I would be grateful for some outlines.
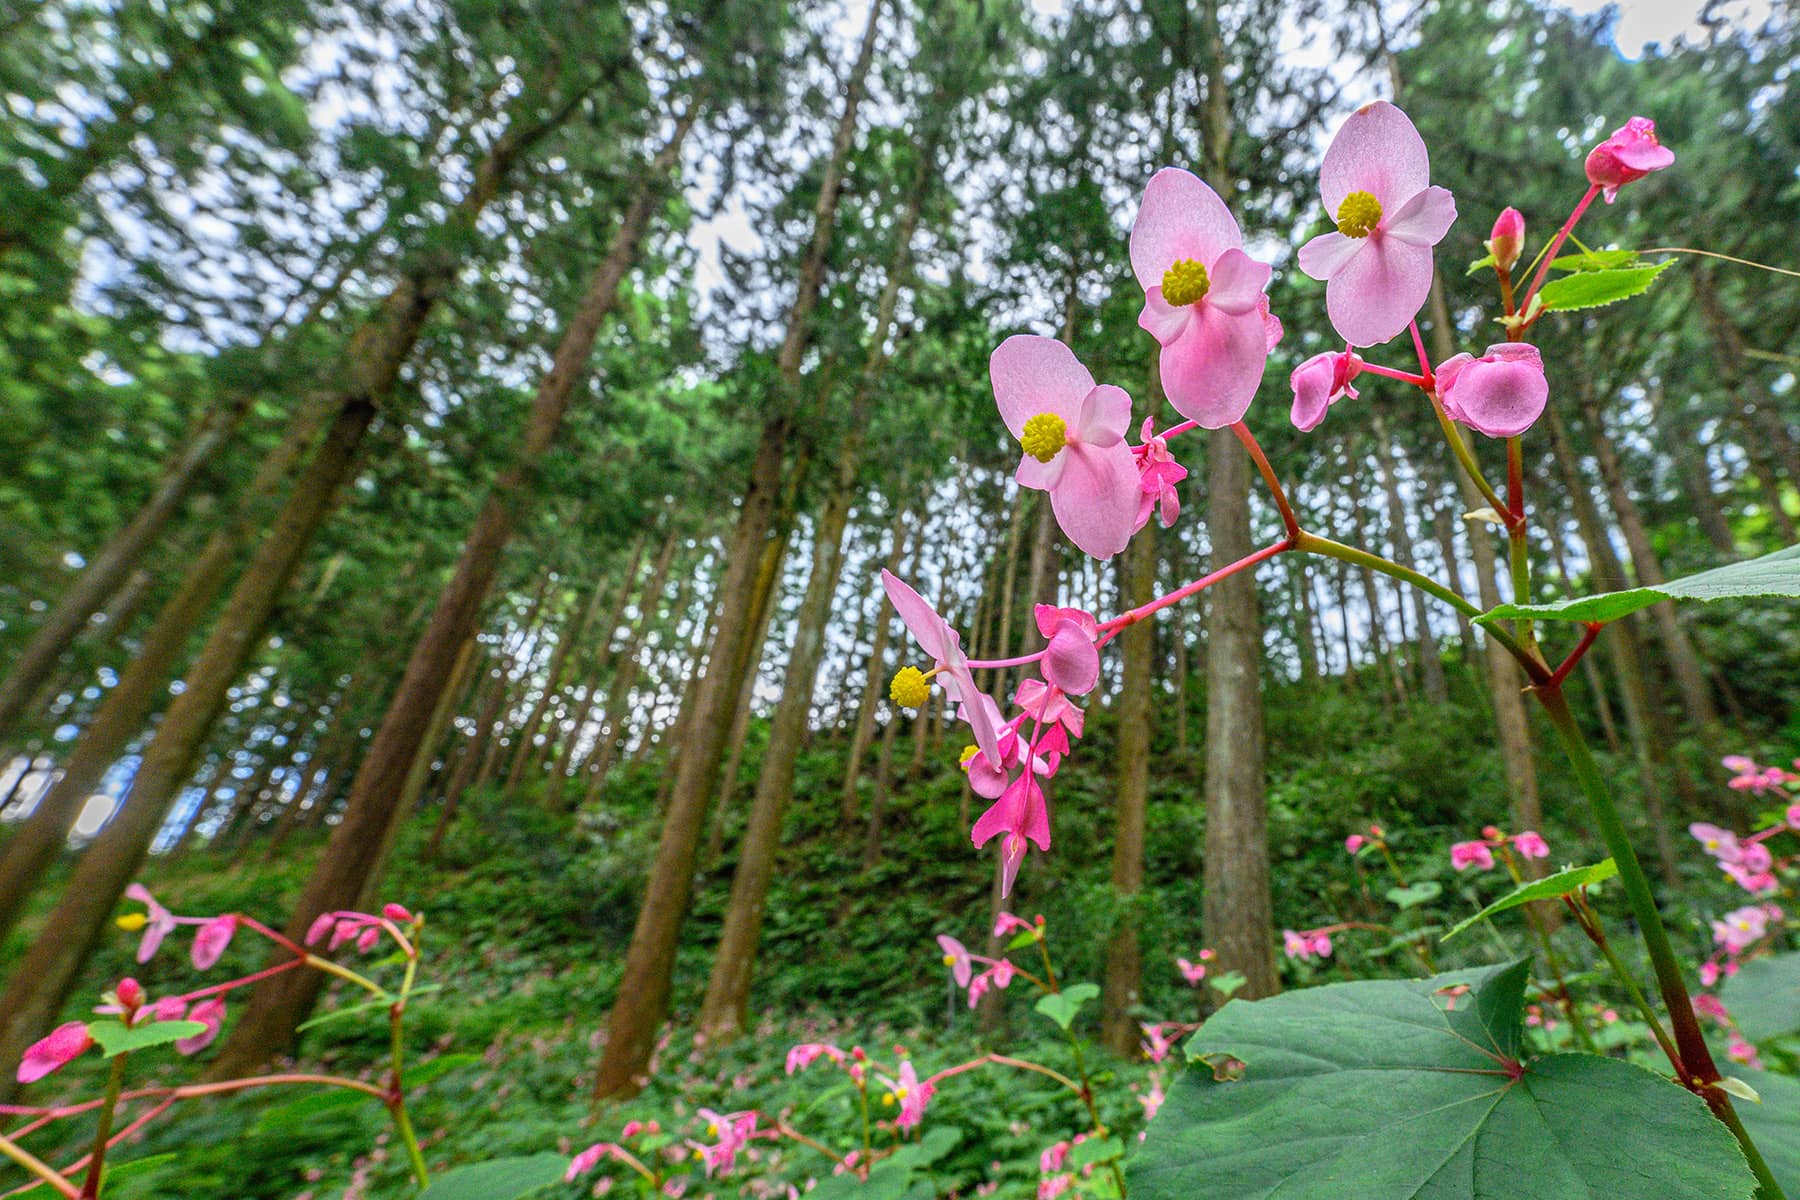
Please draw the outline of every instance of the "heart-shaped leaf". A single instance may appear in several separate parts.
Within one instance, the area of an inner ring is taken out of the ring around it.
[[[167,1044],[205,1032],[207,1026],[200,1022],[187,1020],[153,1021],[134,1027],[128,1027],[115,1020],[100,1020],[88,1023],[88,1033],[107,1058],[121,1054]]]
[[[1093,983],[1077,983],[1065,987],[1060,991],[1043,995],[1036,1003],[1036,1011],[1048,1017],[1064,1030],[1069,1029],[1083,1005],[1099,995],[1101,989]]]
[[[1720,989],[1720,998],[1745,1036],[1753,1041],[1784,1035],[1800,1028],[1800,953],[1787,953],[1748,960]]]
[[[1403,909],[1409,908],[1432,901],[1442,894],[1442,885],[1436,881],[1426,880],[1403,887],[1390,888],[1385,894],[1388,900]]]

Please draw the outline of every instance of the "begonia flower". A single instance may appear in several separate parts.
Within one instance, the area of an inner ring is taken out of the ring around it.
[[[1095,618],[1084,610],[1039,604],[1035,609],[1035,619],[1041,634],[1050,641],[1040,667],[1044,679],[1066,694],[1083,696],[1097,684],[1099,675],[1099,657],[1096,642],[1099,635]]]
[[[133,882],[126,890],[126,897],[145,905],[146,912],[142,914],[127,914],[118,918],[119,927],[129,930],[141,929],[143,933],[136,955],[136,962],[145,963],[153,956],[166,936],[176,928],[178,923],[172,912],[158,902],[142,884]]]
[[[1140,446],[1134,449],[1140,476],[1140,501],[1134,531],[1142,529],[1153,511],[1158,513],[1160,524],[1165,528],[1172,527],[1180,513],[1180,497],[1177,485],[1188,476],[1189,471],[1169,454],[1166,438],[1155,434],[1155,417],[1146,417],[1140,429]]]
[[[1525,223],[1522,214],[1515,208],[1508,206],[1499,214],[1485,245],[1498,268],[1508,270],[1517,263],[1522,254],[1525,231]]]
[[[1524,858],[1533,859],[1547,858],[1550,852],[1546,841],[1535,831],[1525,831],[1513,836],[1510,841],[1514,849]]]
[[[968,722],[979,747],[992,763],[999,763],[998,733],[992,721],[998,707],[976,688],[959,636],[915,590],[884,569],[881,578],[885,592],[919,647],[934,661],[933,674],[943,674],[945,692],[951,701],[960,704],[959,715]]]
[[[1290,374],[1290,385],[1294,394],[1290,415],[1291,422],[1302,432],[1310,432],[1322,422],[1330,406],[1342,398],[1358,398],[1360,394],[1350,383],[1363,369],[1363,360],[1350,350],[1340,352],[1328,352],[1313,356],[1302,363]]]
[[[1340,127],[1324,157],[1320,177],[1321,195],[1338,228],[1309,240],[1299,251],[1298,264],[1307,275],[1327,283],[1327,313],[1339,335],[1356,347],[1384,343],[1406,329],[1428,297],[1433,271],[1432,247],[1444,237],[1456,216],[1455,200],[1445,188],[1429,185],[1429,152],[1411,121],[1393,104],[1380,100],[1355,111]]]
[[[835,1063],[841,1063],[845,1057],[844,1052],[832,1045],[824,1043],[805,1043],[796,1045],[789,1050],[785,1065],[787,1074],[791,1075],[809,1066],[820,1057],[826,1057]],[[632,1132],[629,1128],[621,1136],[632,1137]]]
[[[948,935],[939,935],[937,941],[943,952],[943,961],[951,970],[952,976],[957,986],[967,988],[972,974],[972,962],[969,951],[960,941]]]
[[[1590,152],[1584,165],[1589,183],[1601,188],[1605,201],[1612,204],[1620,187],[1673,164],[1675,155],[1658,141],[1654,120],[1635,115]]]
[[[908,1060],[902,1062],[898,1071],[897,1085],[893,1093],[899,1106],[899,1113],[894,1122],[896,1129],[903,1130],[916,1127],[920,1124],[927,1105],[935,1093],[934,1085],[920,1080],[912,1063]]]
[[[1539,351],[1529,343],[1502,343],[1489,346],[1486,354],[1478,359],[1464,352],[1438,365],[1436,377],[1439,396],[1449,417],[1491,437],[1511,437],[1523,433],[1542,415],[1548,399],[1548,385]]]
[[[205,1028],[200,1032],[174,1042],[175,1050],[184,1055],[193,1055],[209,1045],[218,1037],[226,1011],[226,1002],[223,996],[213,996],[198,1003],[186,1014],[184,1019],[201,1023]]]
[[[1461,871],[1473,867],[1483,870],[1493,869],[1494,859],[1490,845],[1484,841],[1466,841],[1454,844],[1451,849],[1451,862],[1454,869]]]
[[[191,953],[191,958],[196,969],[207,970],[214,966],[231,942],[238,924],[238,917],[233,914],[225,914],[203,924],[196,934]]]
[[[1272,268],[1244,254],[1241,231],[1223,200],[1207,184],[1186,170],[1164,167],[1150,179],[1129,239],[1132,267],[1146,298],[1138,323],[1159,341],[1162,386],[1174,408],[1206,429],[1222,428],[1241,421],[1260,383],[1268,352],[1280,337],[1279,324],[1268,316],[1265,291]]]
[[[596,1143],[574,1156],[565,1172],[563,1179],[565,1183],[570,1182],[594,1168],[604,1158],[622,1153],[622,1148],[615,1143]]]
[[[1049,492],[1053,514],[1066,536],[1087,555],[1106,560],[1123,550],[1133,531],[1139,504],[1139,473],[1125,436],[1131,419],[1131,397],[1120,387],[1097,384],[1069,347],[1054,338],[1016,334],[1006,339],[989,358],[992,387],[1001,418],[1024,451],[1015,477],[1022,487]]]
[[[48,1035],[34,1043],[26,1049],[16,1075],[17,1081],[21,1083],[34,1082],[60,1069],[95,1044],[83,1022],[73,1021],[59,1026]]]
[[[981,815],[971,831],[971,838],[975,848],[980,848],[996,836],[1001,836],[1002,897],[1009,895],[1028,848],[1027,843],[1035,844],[1041,852],[1047,852],[1050,845],[1050,829],[1046,798],[1034,772],[1026,771],[1011,783],[996,802]]]

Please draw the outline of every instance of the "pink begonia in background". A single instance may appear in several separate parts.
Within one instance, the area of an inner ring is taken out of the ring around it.
[[[1547,842],[1535,831],[1525,831],[1513,836],[1510,840],[1513,847],[1523,858],[1540,859],[1547,858],[1550,852]]]
[[[141,883],[134,882],[126,889],[125,896],[145,905],[146,912],[143,916],[142,935],[136,957],[138,963],[145,963],[155,954],[164,938],[177,927],[178,922],[170,910],[159,903]],[[126,919],[121,918],[122,927],[131,928]]]
[[[886,594],[917,644],[934,661],[933,672],[945,675],[944,690],[949,699],[960,704],[959,716],[969,723],[979,748],[994,762],[999,762],[998,734],[992,719],[998,708],[977,689],[958,635],[916,591],[885,569],[880,576]],[[917,707],[925,698],[921,695],[910,707]],[[897,676],[894,686],[899,687],[901,678]]]
[[[1123,550],[1136,526],[1141,487],[1137,463],[1125,438],[1131,419],[1131,397],[1117,386],[1098,385],[1070,348],[1054,338],[1014,334],[991,354],[989,372],[1000,417],[1023,451],[1015,477],[1022,487],[1049,492],[1054,517],[1071,542],[1091,557],[1107,559]]]
[[[1421,136],[1406,115],[1391,103],[1379,100],[1356,111],[1340,127],[1324,157],[1320,177],[1321,196],[1338,229],[1311,239],[1299,250],[1298,263],[1307,275],[1327,283],[1326,310],[1336,332],[1353,346],[1373,346],[1388,341],[1406,329],[1428,297],[1433,271],[1432,247],[1445,236],[1457,213],[1450,191],[1429,184],[1429,156]]]
[[[1329,934],[1317,931],[1303,931],[1283,930],[1283,948],[1287,957],[1302,961],[1317,957],[1323,958],[1332,956],[1333,946]]]
[[[1451,418],[1492,437],[1511,437],[1523,433],[1543,414],[1548,398],[1548,385],[1539,351],[1528,343],[1501,343],[1488,346],[1487,353],[1478,358],[1463,352],[1439,364],[1436,373],[1437,385],[1444,408]]]
[[[1177,485],[1188,476],[1188,470],[1171,456],[1165,438],[1155,433],[1155,416],[1146,417],[1140,428],[1140,445],[1133,448],[1140,474],[1140,506],[1133,532],[1143,528],[1153,511],[1157,511],[1163,528],[1171,528],[1180,514],[1180,497]]]
[[[957,986],[967,988],[972,974],[972,960],[969,952],[960,941],[948,935],[939,935],[937,940],[944,953],[943,961],[945,965],[951,968],[952,978]]]
[[[1203,949],[1198,954],[1199,962],[1192,962],[1185,958],[1176,958],[1178,971],[1190,986],[1197,986],[1205,979],[1207,972],[1206,963],[1215,958],[1215,950]]]
[[[1658,141],[1654,120],[1635,115],[1590,152],[1585,163],[1586,176],[1591,184],[1601,189],[1605,200],[1612,204],[1620,187],[1673,164],[1674,153]]]
[[[1150,179],[1130,235],[1129,251],[1132,267],[1146,298],[1138,324],[1159,341],[1162,386],[1175,409],[1204,428],[1223,428],[1242,420],[1260,384],[1267,355],[1281,336],[1279,323],[1268,315],[1265,292],[1272,268],[1244,254],[1242,233],[1223,200],[1204,182],[1186,170],[1165,167]]]
[[[1486,841],[1466,841],[1454,844],[1451,848],[1451,862],[1454,869],[1461,871],[1473,867],[1483,870],[1493,869],[1495,862],[1491,847]]]

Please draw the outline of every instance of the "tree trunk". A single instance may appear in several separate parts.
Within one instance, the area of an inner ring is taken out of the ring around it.
[[[631,693],[641,669],[641,654],[648,634],[659,618],[663,594],[678,538],[672,527],[652,567],[652,573],[642,593],[639,605],[640,619],[638,625],[628,636],[625,649],[612,660],[614,673],[588,760],[593,761],[593,785],[597,790],[623,744],[624,718]]]
[[[585,603],[581,605],[563,631],[549,663],[543,687],[520,733],[519,742],[507,770],[504,796],[508,801],[515,797],[525,775],[526,763],[549,708],[560,691],[571,653],[576,646],[584,641],[595,616],[604,589],[600,581],[596,580]]]
[[[538,475],[585,374],[599,330],[617,302],[620,285],[637,258],[638,247],[698,111],[690,101],[661,150],[640,174],[618,228],[558,344],[550,370],[538,384],[520,444],[482,503],[459,558],[353,782],[345,811],[288,921],[288,935],[298,941],[321,913],[353,907],[380,871],[407,780],[427,734],[432,715],[453,674],[464,646],[475,634],[504,549],[531,500]],[[318,995],[324,976],[309,970],[274,976],[258,985],[211,1071],[216,1079],[240,1073],[262,1063],[285,1046]]]
[[[597,636],[597,653],[593,671],[596,678],[604,673],[610,664],[616,674],[630,656],[614,657],[611,649],[613,640],[638,581],[645,544],[644,538],[640,536],[634,543],[612,607]],[[568,775],[578,778],[589,771],[603,743],[599,735],[582,757],[572,760]],[[607,704],[600,712],[601,725],[599,734],[604,735],[608,718],[616,720],[619,712],[609,693]],[[631,647],[636,640],[634,634],[627,634],[627,648]]]
[[[886,694],[889,677],[885,670],[886,656],[894,620],[884,597],[879,599],[867,677],[864,684],[848,755],[844,780],[840,795],[840,825],[847,829],[853,825],[859,805],[858,785],[865,757],[874,738],[875,720],[882,699]],[[890,539],[891,548],[886,568],[890,573],[899,574],[907,552],[908,535],[905,531],[903,515],[897,515]]]
[[[580,738],[596,710],[599,698],[597,679],[602,663],[595,662],[594,682],[590,682],[549,770],[553,778],[562,774],[559,765],[566,760],[572,764],[569,774],[579,775],[587,762],[592,760],[608,736],[608,723],[619,715],[639,672],[639,658],[649,628],[660,616],[664,592],[674,556],[682,540],[672,517],[662,545],[652,566],[650,578],[639,596],[640,623],[628,637],[626,648],[615,658],[609,655],[611,639],[623,614],[624,601],[636,581],[642,544],[634,552],[628,573],[621,583],[619,599],[596,657],[612,662],[615,684],[608,692],[605,706],[598,709],[599,721],[590,750],[577,762]],[[619,686],[619,676],[626,676],[623,686]]]
[[[1116,825],[1112,866],[1113,903],[1118,906],[1107,950],[1102,1003],[1102,1043],[1121,1056],[1133,1056],[1139,1044],[1139,1028],[1131,1009],[1139,1002],[1142,984],[1142,962],[1136,909],[1145,874],[1145,834],[1151,746],[1154,673],[1155,623],[1145,620],[1123,632],[1118,639],[1123,666],[1122,688],[1115,705],[1118,719]],[[1151,523],[1135,536],[1120,559],[1120,609],[1148,602],[1156,595],[1155,523]],[[1153,371],[1152,395],[1159,409],[1162,396]]]
[[[232,592],[220,618],[158,728],[117,816],[82,858],[39,939],[31,946],[0,1003],[0,1061],[16,1061],[26,1046],[53,1023],[78,972],[162,824],[170,796],[188,776],[204,735],[226,702],[228,690],[261,640],[262,630],[351,468],[357,449],[377,410],[369,399],[347,401]]]
[[[1683,405],[1669,403],[1661,382],[1647,388],[1653,416],[1657,429],[1670,434],[1665,441],[1659,441],[1674,463],[1700,530],[1719,554],[1729,561],[1738,557],[1734,534],[1712,481],[1706,450]]]

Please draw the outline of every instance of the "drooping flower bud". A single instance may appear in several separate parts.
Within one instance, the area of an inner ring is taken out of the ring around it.
[[[1586,159],[1585,170],[1591,184],[1601,188],[1605,201],[1613,202],[1619,187],[1674,164],[1674,153],[1658,141],[1654,120],[1635,115],[1606,140],[1592,150]]]
[[[1499,269],[1508,270],[1517,263],[1522,254],[1525,231],[1525,222],[1518,210],[1509,206],[1500,213],[1495,222],[1488,240],[1485,244]]]
[[[1454,419],[1489,436],[1499,438],[1517,436],[1529,428],[1542,415],[1548,399],[1548,384],[1538,349],[1526,343],[1502,343],[1489,346],[1486,354],[1478,359],[1464,352],[1439,365],[1436,376],[1439,393],[1447,413]]]

